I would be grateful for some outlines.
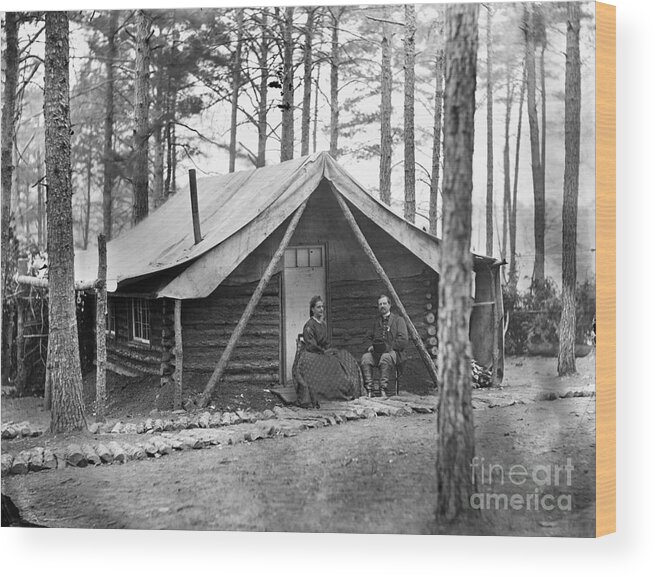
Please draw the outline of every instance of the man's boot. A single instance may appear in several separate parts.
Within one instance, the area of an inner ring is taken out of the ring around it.
[[[388,385],[389,379],[393,370],[393,366],[390,364],[384,362],[380,364],[380,398],[387,398],[386,392]]]
[[[368,364],[364,364],[361,366],[364,382],[364,386],[366,390],[366,396],[370,398],[372,395],[373,383],[372,370],[372,366]]]

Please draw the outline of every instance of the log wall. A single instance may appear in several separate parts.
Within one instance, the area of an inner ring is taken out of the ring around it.
[[[116,319],[116,335],[107,337],[107,360],[111,365],[129,373],[142,374],[161,375],[162,354],[164,350],[162,343],[163,300],[149,299],[150,313],[150,344],[137,342],[132,339],[132,298],[109,294],[108,299],[111,307],[114,307]]]
[[[185,391],[199,391],[203,389],[231,335],[256,288],[256,282],[235,286],[221,285],[208,298],[185,300],[182,306],[183,346],[183,384]],[[270,385],[279,381],[280,335],[280,274],[271,279],[233,354],[223,380],[247,383],[260,383]]]

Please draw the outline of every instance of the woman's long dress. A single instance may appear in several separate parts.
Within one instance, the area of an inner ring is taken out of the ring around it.
[[[350,400],[361,395],[362,380],[361,373],[357,361],[346,350],[329,348],[328,333],[326,323],[318,321],[312,317],[306,323],[303,330],[303,342],[299,344],[293,370],[293,377],[296,388],[298,403],[302,406],[317,406],[320,400]]]

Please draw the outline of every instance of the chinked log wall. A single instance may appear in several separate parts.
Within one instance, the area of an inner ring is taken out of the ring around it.
[[[108,363],[130,373],[160,375],[162,370],[162,357],[165,350],[162,341],[162,328],[164,305],[162,300],[149,300],[150,330],[150,344],[143,343],[134,341],[132,337],[132,299],[127,297],[111,296],[110,302],[115,312],[115,319],[116,335],[107,339],[107,357]],[[168,304],[169,309],[173,308]]]
[[[381,280],[372,282],[354,281],[342,281],[331,283],[330,288],[332,332],[332,342],[334,346],[347,349],[358,361],[369,344],[367,335],[372,328],[374,319],[377,314],[377,295],[387,292]],[[394,287],[399,294],[408,313],[426,346],[430,350],[431,327],[435,324],[430,322],[429,313],[437,310],[436,295],[437,274],[427,268],[422,274],[414,277],[392,280]],[[415,345],[410,340],[405,352],[406,366],[414,374],[429,378]]]
[[[222,285],[207,298],[184,301],[182,307],[184,358],[183,377],[184,389],[201,391],[215,367],[218,357],[228,341],[256,287],[256,282],[235,286]],[[279,381],[280,329],[280,304],[279,275],[275,275],[269,283],[232,356],[223,380],[229,382],[270,384]]]

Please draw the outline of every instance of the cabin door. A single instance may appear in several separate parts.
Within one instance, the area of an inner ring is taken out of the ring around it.
[[[284,268],[283,339],[284,378],[287,384],[292,384],[292,369],[297,347],[296,341],[309,317],[309,303],[312,296],[318,295],[322,296],[327,306],[326,293],[326,282],[325,251],[323,246],[299,246],[287,248],[284,255]]]

